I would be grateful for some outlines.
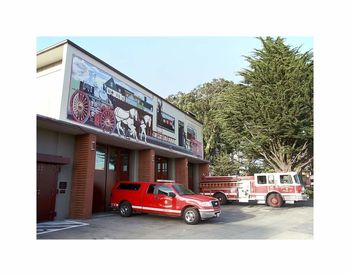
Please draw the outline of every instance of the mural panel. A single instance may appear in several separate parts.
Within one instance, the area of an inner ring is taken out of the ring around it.
[[[184,122],[183,122],[179,120],[178,123],[178,142],[179,146],[184,147],[186,147],[186,134],[184,128]]]
[[[186,148],[187,148],[194,154],[203,158],[203,145],[198,139],[196,127],[190,124],[188,124],[187,127],[186,144]]]
[[[158,100],[157,103],[157,126],[173,133],[175,132],[175,118],[172,116],[168,114],[163,111],[163,102],[162,100]]]
[[[197,135],[195,127],[187,127],[187,134],[185,130],[184,122],[180,121],[179,128],[181,135],[178,139],[171,137],[159,129],[160,128],[175,134],[175,118],[163,110],[163,101],[157,98],[157,126],[159,131],[153,130],[153,113],[154,111],[153,98],[132,87],[107,73],[81,58],[74,55],[72,62],[71,78],[67,110],[67,118],[76,122],[98,128],[107,133],[129,139],[146,142],[197,156],[202,158],[202,144],[196,140]]]
[[[148,136],[152,136],[153,99],[147,96],[123,82],[113,77],[84,60],[76,56],[73,56],[71,80],[70,85],[70,92],[67,118],[78,122],[99,128],[106,132],[115,133],[122,136],[134,138],[136,140],[146,141]]]

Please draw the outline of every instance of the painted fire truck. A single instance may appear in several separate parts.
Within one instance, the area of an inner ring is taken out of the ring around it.
[[[231,201],[246,202],[255,201],[259,204],[266,204],[273,207],[281,207],[284,203],[293,204],[297,201],[302,201],[307,200],[304,188],[297,173],[293,172],[289,172],[285,173],[264,173],[254,174],[254,176],[204,176],[200,182],[200,194],[216,197],[222,205],[227,203],[227,201]]]

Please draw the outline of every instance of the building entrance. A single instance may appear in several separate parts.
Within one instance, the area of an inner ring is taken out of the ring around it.
[[[168,159],[163,157],[156,156],[155,169],[155,180],[164,180],[168,179]]]
[[[93,205],[92,212],[102,212],[107,211],[110,203],[110,196],[111,190],[113,186],[118,181],[125,181],[129,180],[129,151],[122,149],[110,146],[104,145],[96,145],[96,156],[95,169],[94,180],[93,201]]]

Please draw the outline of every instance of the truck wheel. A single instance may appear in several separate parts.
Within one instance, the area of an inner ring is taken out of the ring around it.
[[[121,203],[119,208],[120,214],[123,217],[127,217],[131,216],[132,212],[132,207],[130,203],[126,201],[125,201]]]
[[[198,210],[194,208],[190,207],[184,210],[183,217],[186,223],[191,225],[198,224],[199,220],[200,220],[200,216]]]
[[[220,205],[225,205],[227,203],[227,199],[225,195],[221,193],[216,193],[218,194],[214,194],[214,197],[218,199],[220,203]]]
[[[266,201],[267,205],[271,206],[272,207],[281,207],[283,203],[283,199],[282,198],[279,194],[275,193],[273,193],[269,195]]]

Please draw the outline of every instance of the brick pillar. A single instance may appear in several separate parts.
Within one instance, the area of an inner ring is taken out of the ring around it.
[[[199,179],[200,181],[203,176],[208,176],[209,174],[209,164],[207,163],[201,163],[203,164],[199,164],[198,168],[199,174]]]
[[[188,159],[186,158],[179,158],[175,159],[175,182],[182,184],[187,187],[188,187]]]
[[[72,187],[70,199],[70,217],[77,219],[86,219],[91,217],[92,211],[93,190],[94,180],[95,165],[96,151],[96,136],[92,134],[85,134],[76,136],[75,143],[75,149],[73,167]]]
[[[139,151],[138,166],[138,181],[155,181],[155,152],[152,148],[148,150],[143,150]]]

